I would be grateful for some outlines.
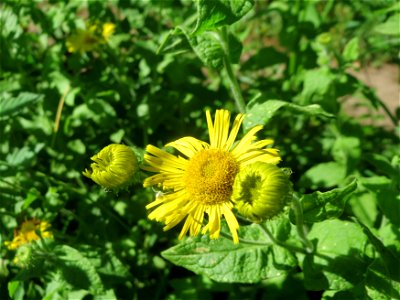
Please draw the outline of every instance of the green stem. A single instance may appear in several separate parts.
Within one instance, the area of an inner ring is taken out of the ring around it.
[[[394,125],[395,128],[398,124],[396,117],[392,114],[387,106],[383,101],[379,99],[379,103],[388,116],[390,120],[391,120]]]
[[[259,224],[260,227],[268,238],[274,243],[277,245],[292,251],[295,252],[299,252],[304,254],[308,254],[312,253],[307,250],[309,249],[305,249],[277,240],[269,230],[262,222],[261,224]]]
[[[244,99],[242,95],[240,87],[235,75],[234,74],[231,63],[229,59],[229,54],[230,52],[228,38],[228,34],[226,26],[223,26],[220,32],[218,40],[221,44],[224,51],[223,63],[228,76],[231,91],[235,101],[236,106],[240,113],[245,113],[246,107]]]
[[[296,219],[296,229],[301,241],[306,248],[307,253],[311,253],[314,251],[314,247],[312,243],[307,239],[307,234],[306,229],[304,226],[303,212],[301,204],[297,195],[293,194],[293,196],[292,207],[295,213]]]

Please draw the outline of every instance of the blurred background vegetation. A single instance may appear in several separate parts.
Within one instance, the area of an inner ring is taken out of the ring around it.
[[[0,100],[0,242],[13,239],[13,229],[27,219],[36,218],[51,222],[54,238],[52,255],[22,268],[11,263],[15,253],[0,245],[0,299],[29,299],[211,299],[320,299],[323,292],[310,292],[304,287],[301,270],[295,270],[287,276],[270,279],[254,285],[218,283],[171,264],[160,257],[160,252],[177,243],[177,231],[163,232],[161,225],[146,219],[145,205],[154,198],[154,192],[138,185],[117,193],[105,191],[80,174],[90,163],[89,158],[109,143],[122,143],[133,147],[139,156],[148,143],[159,146],[183,136],[194,136],[207,141],[204,109],[226,108],[237,112],[224,71],[208,67],[191,51],[170,47],[159,48],[171,30],[179,25],[193,30],[197,7],[190,1],[135,1],[5,1],[0,4],[1,49]],[[234,69],[249,111],[267,100],[281,100],[294,105],[280,106],[264,119],[265,129],[259,138],[273,137],[283,159],[281,166],[291,168],[295,190],[306,193],[344,185],[351,178],[367,178],[350,200],[343,218],[356,216],[369,226],[378,228],[383,215],[396,219],[393,207],[380,199],[395,199],[397,190],[374,185],[369,178],[381,177],[398,178],[389,167],[398,151],[398,110],[391,109],[399,104],[385,103],[369,85],[358,78],[365,68],[399,64],[399,3],[395,1],[301,1],[255,1],[252,11],[228,29],[240,43],[240,60]],[[115,24],[115,31],[106,42],[87,52],[68,52],[66,40],[87,24],[104,24],[108,22]],[[334,118],[305,113],[295,107],[317,104]],[[398,91],[398,69],[394,68],[395,85]],[[353,115],[361,109],[366,109],[366,113]],[[104,298],[97,295],[103,290]],[[63,257],[62,264],[56,257]]]

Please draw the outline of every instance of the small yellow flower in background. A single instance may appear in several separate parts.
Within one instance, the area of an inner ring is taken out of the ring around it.
[[[48,222],[35,219],[34,219],[23,222],[20,228],[14,231],[14,237],[12,241],[5,241],[5,245],[9,250],[13,250],[18,248],[21,246],[41,238],[52,238],[53,234],[47,229],[51,226]]]
[[[91,170],[84,169],[86,170],[82,174],[91,179],[98,184],[108,189],[121,189],[130,185],[135,180],[135,174],[139,171],[137,158],[132,149],[125,145],[119,144],[111,144],[102,149],[99,153],[91,157],[91,160],[95,162],[91,164]]]
[[[94,50],[98,46],[108,41],[110,36],[114,33],[115,29],[115,24],[107,22],[100,27],[99,25],[87,25],[87,28],[83,29],[77,29],[76,33],[73,34],[67,38],[66,45],[69,52],[88,52]]]
[[[239,227],[237,220],[232,211],[233,205],[231,200],[232,188],[237,173],[245,166],[258,161],[276,164],[280,161],[277,148],[265,148],[272,144],[273,140],[266,140],[254,141],[256,138],[255,134],[262,129],[262,125],[252,128],[235,146],[234,143],[244,117],[243,113],[236,116],[230,131],[230,112],[226,110],[217,110],[214,123],[208,110],[206,114],[210,140],[210,144],[191,137],[184,137],[166,145],[175,148],[186,157],[175,156],[151,145],[147,145],[144,160],[145,164],[142,169],[158,173],[144,180],[144,187],[155,186],[161,186],[164,192],[145,208],[154,209],[149,215],[149,219],[166,223],[163,230],[169,230],[185,219],[179,238],[182,239],[187,232],[192,236],[197,236],[202,228],[202,233],[210,232],[210,237],[214,239],[218,238],[221,230],[221,217],[225,218],[235,243],[239,242],[237,231]],[[208,215],[208,222],[203,228],[204,214]]]
[[[103,39],[107,41],[112,34],[114,33],[116,26],[115,24],[108,22],[104,24],[103,23],[102,32]]]
[[[256,162],[246,166],[237,174],[233,187],[232,199],[235,203],[235,206],[240,214],[245,217],[254,222],[261,222],[264,220],[269,219],[279,214],[283,209],[290,199],[292,187],[291,183],[287,174],[275,165],[262,162]]]

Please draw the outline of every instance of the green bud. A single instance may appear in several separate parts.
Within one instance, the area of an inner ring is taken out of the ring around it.
[[[138,162],[135,154],[132,149],[125,145],[119,144],[111,144],[102,149],[102,150],[90,159],[94,161],[91,165],[91,170],[84,169],[83,175],[91,179],[98,184],[108,189],[117,190],[125,188],[132,184],[136,175],[139,171]]]
[[[236,176],[235,181],[233,186],[232,199],[239,214],[254,222],[258,223],[271,218],[282,212],[285,206],[290,199],[292,190],[292,185],[289,180],[287,170],[282,170],[275,165],[262,162],[257,162],[243,167]]]

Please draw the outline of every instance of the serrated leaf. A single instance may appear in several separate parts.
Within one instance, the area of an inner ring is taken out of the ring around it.
[[[211,30],[224,25],[229,25],[234,23],[240,19],[246,14],[250,11],[254,4],[253,0],[215,0],[211,1],[207,0],[196,0],[197,10],[197,21],[195,29],[193,30],[192,34],[197,34],[207,30]]]
[[[325,117],[329,118],[334,116],[322,109],[320,105],[314,104],[306,106],[302,106],[280,100],[268,100],[264,102],[259,103],[260,99],[256,99],[257,103],[249,103],[248,108],[244,122],[244,128],[247,130],[257,125],[264,125],[268,123],[273,116],[282,108],[288,109],[293,112],[300,113],[310,116],[316,116]]]
[[[312,290],[344,290],[352,288],[364,279],[365,272],[369,264],[369,259],[364,256],[365,249],[368,244],[368,239],[359,226],[350,222],[338,220],[326,220],[319,223],[315,223],[308,234],[308,239],[312,241],[316,246],[316,254],[312,256],[308,255],[304,257],[303,265],[304,279],[306,288]]]
[[[209,68],[213,69],[218,70],[222,69],[223,65],[223,59],[225,54],[223,48],[222,50],[221,44],[218,40],[218,35],[213,32],[205,32],[207,33],[191,36],[187,35],[188,40],[191,46],[196,54],[203,63]]]
[[[0,101],[0,117],[10,116],[11,115],[15,113],[17,113],[22,109],[27,106],[42,99],[43,99],[43,95],[39,94],[36,94],[28,92],[23,92],[18,95],[19,96],[13,97],[9,94],[5,93],[2,93]]]
[[[66,245],[59,245],[54,249],[54,253],[56,254],[59,259],[57,263],[62,275],[63,279],[71,285],[76,289],[81,289],[90,290],[94,294],[102,294],[104,291],[104,287],[100,277],[95,268],[92,264],[91,261],[78,251],[78,250]]]
[[[198,274],[206,275],[212,279],[221,282],[232,282],[251,283],[258,282],[265,279],[282,275],[292,269],[296,264],[296,260],[292,253],[283,248],[269,243],[265,238],[257,225],[254,224],[246,227],[241,227],[240,236],[248,240],[253,240],[259,242],[265,242],[265,245],[250,244],[242,242],[237,245],[233,244],[232,240],[222,237],[216,240],[212,240],[207,236],[189,238],[177,245],[163,252],[162,256],[177,265],[182,266]]]
[[[322,192],[324,193],[318,191],[311,194],[303,195],[300,200],[303,209],[303,213],[304,221],[312,223],[317,222],[323,221],[327,219],[338,218],[342,214],[347,201],[349,195],[355,191],[357,187],[357,183],[355,179],[349,184],[342,188],[337,188],[327,192]],[[295,222],[295,217],[292,209],[290,212],[290,218],[293,224]]]

